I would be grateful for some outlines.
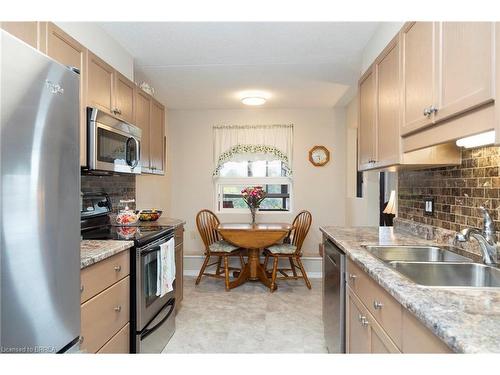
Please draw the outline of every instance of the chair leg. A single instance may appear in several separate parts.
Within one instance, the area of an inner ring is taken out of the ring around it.
[[[242,271],[245,265],[244,260],[242,255],[241,254],[239,255],[241,267]]]
[[[218,260],[216,271],[216,275],[220,275],[221,271],[222,256],[221,258],[219,255]]]
[[[307,276],[306,272],[299,256],[296,257],[297,264],[299,267],[305,282],[308,289],[311,289],[311,284]]]
[[[267,271],[267,267],[269,259],[269,254],[266,254],[263,266],[264,270]]]
[[[293,275],[294,278],[298,277],[297,276],[297,274],[294,262],[293,263],[293,258],[291,257],[289,257],[289,260],[291,268]]]
[[[202,275],[204,274],[206,267],[209,261],[210,257],[209,255],[206,255],[206,257],[201,268],[198,276],[196,280],[195,285],[198,285],[200,283]]]
[[[278,263],[278,257],[274,257],[273,267],[271,285],[271,292],[274,292],[276,283],[276,278]]]
[[[224,256],[224,263],[225,279],[225,283],[226,291],[228,291],[230,290],[229,285],[230,280],[229,277],[229,269],[228,260],[228,256]]]

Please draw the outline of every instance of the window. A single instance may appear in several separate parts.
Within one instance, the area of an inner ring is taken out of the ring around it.
[[[218,212],[248,212],[248,208],[242,197],[241,191],[246,187],[251,186],[262,186],[268,195],[261,204],[259,211],[274,211],[279,212],[291,210],[291,186],[290,179],[285,176],[285,170],[281,161],[277,160],[268,161],[264,160],[258,160],[256,161],[230,161],[225,163],[220,171],[220,176],[217,181],[216,188],[216,208]]]

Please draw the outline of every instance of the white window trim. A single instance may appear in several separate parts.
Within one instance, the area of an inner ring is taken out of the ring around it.
[[[221,192],[221,187],[225,185],[240,185],[253,186],[271,184],[283,184],[289,185],[289,195],[290,209],[287,211],[257,211],[261,214],[288,214],[293,213],[293,185],[292,180],[288,177],[249,177],[235,178],[219,177],[214,180],[215,189],[214,200],[214,204],[215,212],[221,214],[242,214],[249,213],[249,209],[225,208],[219,206]]]

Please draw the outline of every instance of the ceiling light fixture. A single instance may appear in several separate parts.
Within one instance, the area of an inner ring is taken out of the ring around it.
[[[241,98],[241,102],[246,105],[253,106],[257,106],[262,105],[266,102],[266,98],[257,96],[248,96],[250,97],[245,97]]]
[[[495,142],[495,130],[486,132],[467,137],[456,140],[456,145],[460,147],[469,148],[474,148],[494,144]]]

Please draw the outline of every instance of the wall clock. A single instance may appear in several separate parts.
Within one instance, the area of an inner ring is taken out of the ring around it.
[[[326,147],[322,146],[314,146],[309,152],[309,161],[315,166],[323,166],[329,162],[330,158],[330,153],[328,149]]]

